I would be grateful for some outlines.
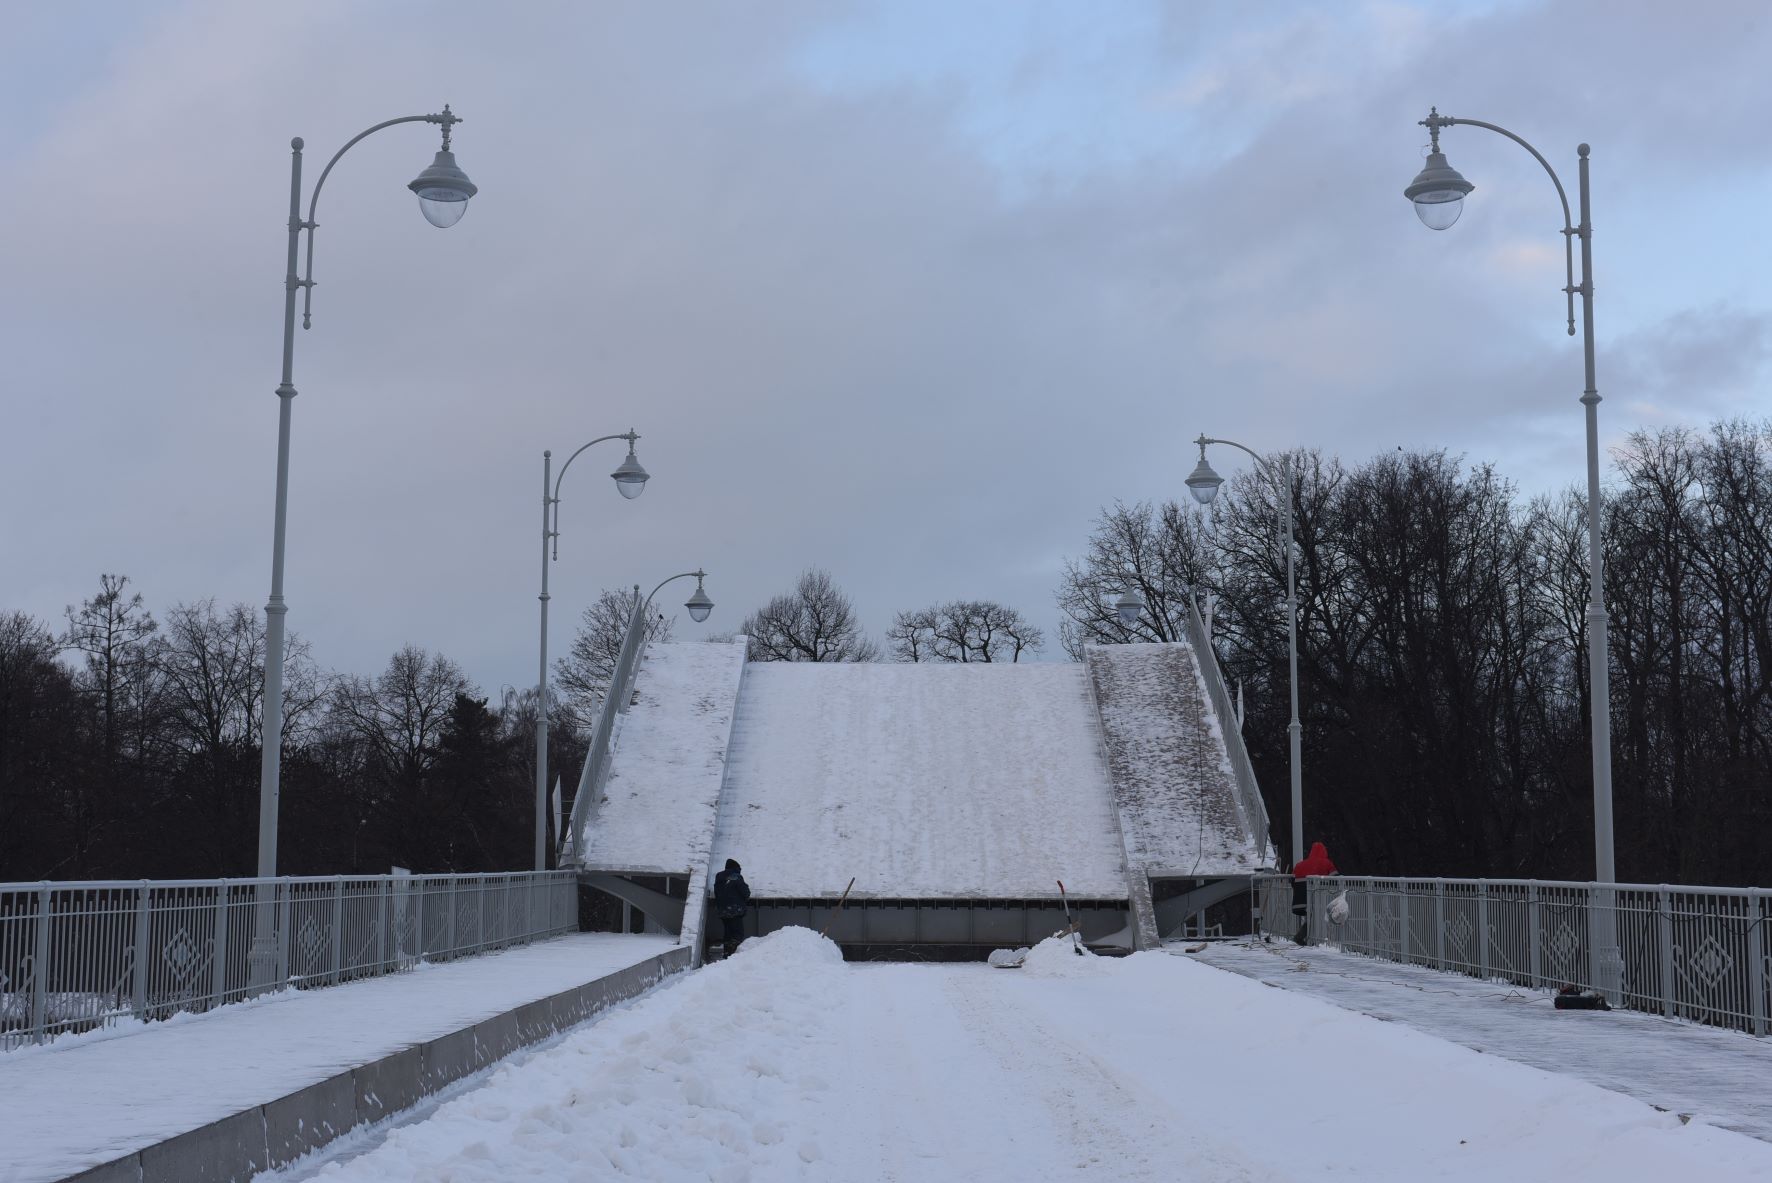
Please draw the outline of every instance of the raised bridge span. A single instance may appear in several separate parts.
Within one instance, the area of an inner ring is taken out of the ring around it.
[[[1092,944],[1146,949],[1274,862],[1266,818],[1234,721],[1223,719],[1218,670],[1186,643],[1090,646],[1081,663],[979,664],[746,664],[742,639],[731,643],[651,644],[643,653],[601,785],[576,809],[565,850],[590,883],[636,904],[652,923],[699,943],[711,870],[737,858],[753,890],[757,931],[819,919],[853,879],[854,886],[831,934],[847,946],[986,948],[1033,940],[1062,925],[1061,880]]]

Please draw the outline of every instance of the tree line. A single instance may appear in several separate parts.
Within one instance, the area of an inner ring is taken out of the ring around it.
[[[61,630],[18,612],[0,613],[0,880],[247,876],[256,872],[265,636],[263,615],[243,603],[221,609],[211,600],[175,605],[158,620],[124,576],[106,574],[94,596],[68,610]],[[408,645],[374,677],[324,673],[301,638],[291,638],[286,656],[278,863],[281,874],[383,873],[393,864],[426,871],[510,870],[527,866],[532,856],[534,691],[509,691],[492,704],[449,658]],[[560,705],[549,756],[555,767],[576,767],[585,749]]]
[[[1281,849],[1290,849],[1284,508],[1293,499],[1307,840],[1324,840],[1349,872],[1587,879],[1593,872],[1585,499],[1576,492],[1526,498],[1495,468],[1435,452],[1395,452],[1352,466],[1310,451],[1293,454],[1291,489],[1279,487],[1277,465],[1230,479],[1210,512],[1174,501],[1107,507],[1058,582],[1059,648],[1076,660],[1086,644],[1181,640],[1190,598],[1211,613],[1218,662],[1247,705],[1243,729]],[[1735,422],[1635,434],[1618,453],[1604,516],[1617,868],[1627,882],[1765,883],[1772,827],[1772,423]],[[256,847],[264,643],[263,615],[245,605],[177,604],[156,620],[125,577],[111,575],[58,626],[0,611],[0,879],[250,875]],[[279,868],[288,873],[509,869],[527,865],[532,844],[534,688],[489,701],[448,657],[407,646],[374,678],[322,672],[303,641],[292,637],[287,662]],[[741,623],[750,661],[1020,661],[1042,654],[1046,637],[1017,610],[995,601],[952,600],[898,613],[877,642],[827,570],[810,568]],[[550,768],[576,771],[636,600],[633,589],[603,592],[584,613],[550,695]],[[1135,624],[1121,623],[1115,602],[1130,587],[1147,607]],[[654,613],[648,639],[669,640],[675,620]]]
[[[1357,873],[1589,879],[1593,872],[1586,498],[1576,492],[1526,498],[1490,464],[1465,465],[1443,452],[1392,453],[1353,467],[1310,451],[1293,454],[1291,490],[1259,469],[1229,480],[1210,514],[1177,503],[1116,505],[1101,513],[1082,556],[1066,564],[1058,594],[1063,648],[1076,657],[1085,643],[1179,639],[1188,597],[1211,598],[1221,668],[1246,690],[1245,737],[1281,848],[1290,848],[1285,550],[1280,532],[1287,496],[1294,500],[1306,840],[1325,840],[1341,868]],[[1772,423],[1732,421],[1702,433],[1680,428],[1634,434],[1618,452],[1603,515],[1604,604],[1610,619],[1610,704],[1617,871],[1623,881],[1764,885],[1772,841]],[[1120,624],[1113,601],[1131,585],[1150,608],[1134,626]]]

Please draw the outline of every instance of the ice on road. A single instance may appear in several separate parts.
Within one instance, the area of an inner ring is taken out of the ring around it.
[[[737,956],[671,983],[445,1104],[426,1120],[389,1131],[361,1155],[308,1172],[331,1183],[646,1180],[1181,1180],[1201,1183],[1464,1180],[1740,1180],[1772,1178],[1772,1145],[1669,1115],[1629,1098],[1158,952],[1117,960],[1077,957],[1065,943],[1037,946],[1021,970],[968,965],[844,964],[831,944],[801,928],[749,941]]]

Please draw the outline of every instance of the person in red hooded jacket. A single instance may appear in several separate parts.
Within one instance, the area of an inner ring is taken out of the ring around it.
[[[1324,842],[1314,842],[1307,856],[1295,863],[1292,872],[1294,879],[1293,912],[1297,921],[1297,941],[1301,944],[1306,943],[1307,925],[1306,920],[1308,889],[1305,881],[1308,877],[1334,875],[1338,873],[1336,866],[1328,856]]]

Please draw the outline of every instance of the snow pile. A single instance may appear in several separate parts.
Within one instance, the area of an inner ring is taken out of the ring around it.
[[[987,959],[987,963],[993,967],[1020,967],[1031,950],[1026,947],[1014,949],[1003,948],[992,950]]]
[[[1100,958],[1086,949],[1078,956],[1078,946],[1069,934],[1053,936],[1041,941],[1028,952],[1023,967],[1030,976],[1043,977],[1068,977],[1093,976],[1108,972],[1111,967],[1111,959]]]
[[[787,926],[760,937],[747,939],[740,945],[736,956],[721,963],[753,977],[772,975],[797,966],[808,970],[831,965],[841,965],[844,961],[840,948],[836,943],[806,927]]]
[[[313,1177],[326,1180],[446,1180],[450,1183],[499,1183],[518,1178],[574,1180],[795,1179],[825,1155],[822,1139],[842,1129],[803,1119],[818,1108],[842,1064],[832,1049],[845,969],[838,946],[805,928],[788,928],[745,942],[737,953],[586,1027],[524,1063],[497,1068],[484,1085],[445,1104],[428,1121],[390,1130],[381,1145],[357,1158],[329,1164]]]

